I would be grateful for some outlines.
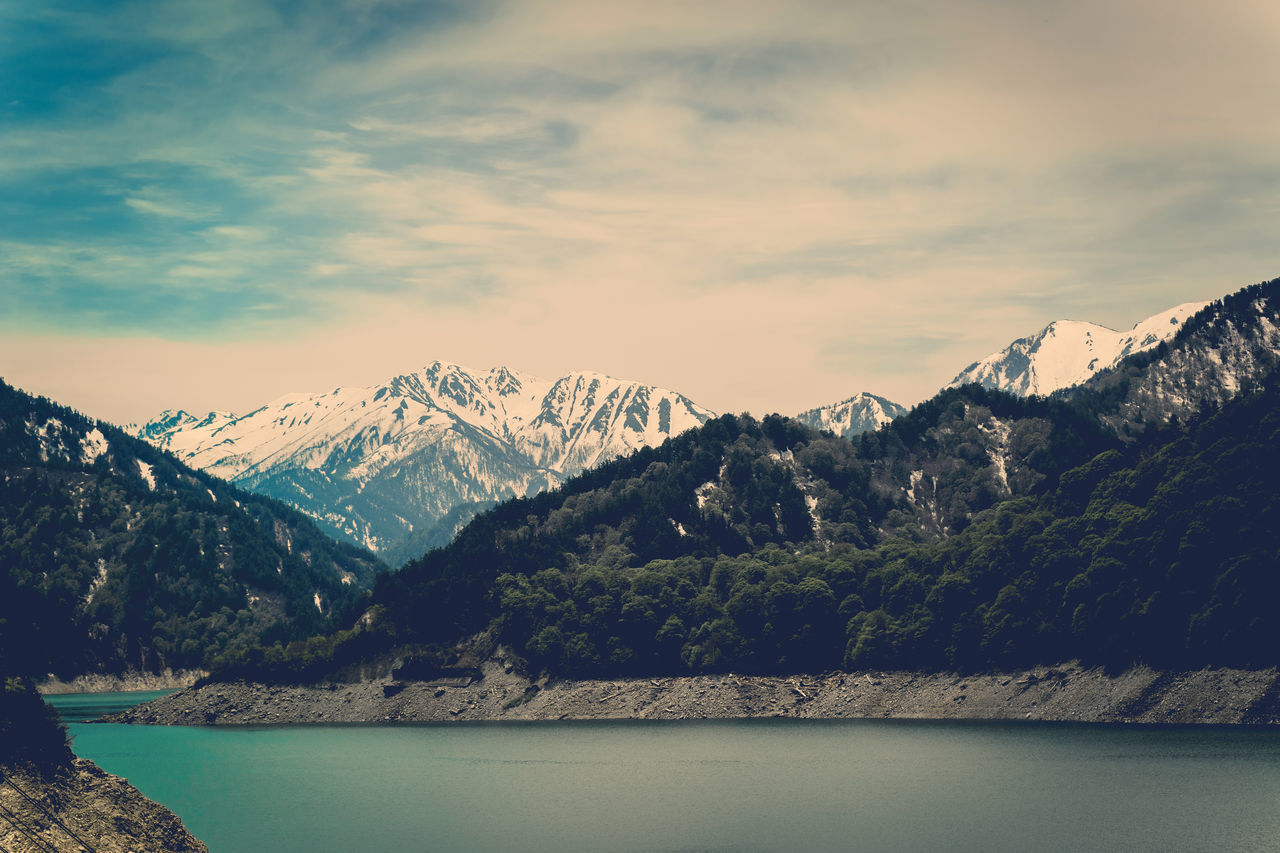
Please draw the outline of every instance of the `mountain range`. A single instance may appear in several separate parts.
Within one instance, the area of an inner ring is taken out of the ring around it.
[[[1097,324],[1073,320],[1059,320],[1049,324],[1034,334],[1019,339],[963,369],[944,387],[953,388],[972,383],[1021,396],[1046,395],[1081,384],[1099,372],[1111,369],[1128,357],[1155,347],[1176,335],[1186,320],[1209,303],[1183,303],[1136,323],[1129,331],[1119,331]],[[907,411],[907,407],[873,394],[863,392],[846,400],[808,410],[795,416],[801,423],[848,438],[879,428]]]
[[[507,498],[543,491],[592,466],[664,440],[707,421],[713,414],[673,391],[593,373],[573,373],[549,381],[499,366],[484,373],[441,361],[370,387],[336,388],[326,393],[287,395],[245,415],[213,412],[198,418],[184,411],[166,412],[132,431],[190,464],[248,490],[278,498],[304,512],[335,537],[373,549],[395,564],[446,542],[475,512]]]
[[[281,482],[293,489],[332,482],[331,463],[354,482],[332,487],[405,520],[392,486],[446,472],[516,458],[560,489],[528,489],[467,523],[472,504],[456,504],[442,516],[463,529],[452,543],[377,581],[371,603],[360,597],[383,565],[365,550],[330,542],[308,518],[272,499],[243,491],[107,424],[0,384],[1,563],[0,665],[30,673],[201,665],[214,656],[233,661],[275,642],[274,665],[288,665],[288,641],[365,615],[348,631],[302,645],[313,670],[344,636],[356,665],[388,643],[451,643],[460,631],[483,630],[501,606],[509,617],[543,594],[560,615],[560,635],[511,636],[535,661],[563,663],[582,652],[569,669],[602,672],[625,657],[622,638],[590,633],[650,612],[627,610],[630,593],[611,589],[629,567],[656,567],[645,599],[655,619],[675,599],[712,595],[670,625],[663,666],[714,667],[723,619],[733,617],[733,580],[786,562],[791,584],[810,570],[791,560],[851,556],[860,591],[839,605],[852,616],[913,600],[900,573],[916,564],[911,549],[975,541],[967,529],[981,523],[981,548],[1007,533],[990,513],[1028,505],[1048,519],[1100,500],[1105,509],[1071,524],[1122,529],[1135,516],[1107,495],[1125,494],[1145,526],[1156,519],[1141,509],[1155,491],[1177,489],[1181,506],[1215,496],[1135,479],[1150,453],[1165,454],[1161,479],[1191,470],[1190,483],[1239,466],[1221,452],[1240,428],[1258,459],[1272,429],[1280,355],[1280,280],[1243,289],[1184,317],[1174,313],[1132,342],[1129,355],[1051,396],[1021,397],[973,382],[952,388],[850,441],[832,434],[840,421],[821,420],[821,431],[780,415],[715,417],[675,393],[583,373],[546,383],[500,368],[481,375],[441,362],[370,388],[288,397],[243,417],[175,413],[140,429],[150,439],[248,483]],[[1230,500],[1203,509],[1240,535],[1253,561],[1270,503]],[[844,662],[887,660],[863,641],[888,625],[881,620],[846,637],[863,649]],[[890,410],[887,401],[861,394],[846,406],[880,421]],[[1191,460],[1177,443],[1185,425],[1207,424]],[[1090,539],[1096,559],[1129,560],[1130,542],[1105,547]],[[594,623],[585,613],[610,601],[624,609]],[[863,570],[879,560],[875,587]],[[986,565],[1005,565],[998,545]],[[919,560],[960,559],[931,551]],[[717,576],[720,559],[739,561]],[[601,588],[592,572],[612,578]]]
[[[184,411],[167,411],[131,432],[193,465],[251,491],[278,498],[308,515],[333,536],[368,548],[395,566],[448,542],[476,513],[506,499],[551,489],[575,474],[706,422],[714,414],[673,391],[590,373],[572,373],[550,382],[500,366],[484,373],[438,360],[417,372],[400,375],[370,387],[334,389],[326,394],[289,394],[244,415],[214,411],[198,417]],[[1125,333],[1078,321],[1058,321],[965,368],[947,387],[972,383],[1022,396],[1048,394],[1077,384],[1173,337],[1203,303],[1188,303],[1149,317]],[[877,429],[908,412],[906,407],[865,391],[843,401],[796,414],[798,422],[848,438]]]
[[[288,680],[405,653],[411,643],[423,672],[486,654],[496,641],[524,656],[531,673],[609,678],[699,672],[815,672],[832,668],[973,671],[1080,660],[1122,668],[1141,660],[1161,667],[1275,666],[1280,622],[1275,616],[1274,558],[1280,539],[1274,478],[1280,417],[1280,280],[1243,289],[1192,314],[1172,336],[1049,398],[1021,397],[972,383],[945,390],[885,426],[849,441],[783,417],[722,416],[673,439],[582,473],[554,491],[507,502],[476,518],[449,544],[379,579],[364,615],[352,630],[314,641],[304,657],[251,650],[221,658],[218,676]]]

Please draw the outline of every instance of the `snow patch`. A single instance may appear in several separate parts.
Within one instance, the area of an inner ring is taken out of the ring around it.
[[[989,458],[994,469],[996,479],[1005,494],[1012,494],[1008,483],[1007,468],[1009,453],[1009,446],[1010,426],[1004,422],[995,419],[989,427],[983,425],[978,428],[983,432],[993,436],[993,441],[989,453]]]
[[[154,466],[137,459],[140,476],[148,485],[151,491],[156,491],[156,482],[154,474]]]
[[[909,479],[910,484],[907,490],[908,501],[914,503],[915,499],[915,490],[919,485],[924,475],[923,470],[914,470],[910,472]]]
[[[81,459],[84,464],[91,465],[101,456],[109,450],[109,444],[99,428],[95,426],[92,430],[86,433],[81,442]]]
[[[816,538],[820,534],[821,520],[817,512],[818,500],[815,496],[805,493],[804,498],[808,512],[810,516],[812,529]]]
[[[890,422],[907,411],[905,407],[879,396],[864,392],[841,402],[809,410],[796,415],[796,420],[810,427],[831,432],[843,438],[850,438],[864,432],[873,431]]]

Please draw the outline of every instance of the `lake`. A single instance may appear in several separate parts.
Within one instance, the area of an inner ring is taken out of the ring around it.
[[[214,853],[359,850],[560,851],[1278,850],[1280,839],[1280,731],[1216,727],[1168,728],[1002,723],[762,720],[758,721],[505,723],[436,725],[215,728],[139,727],[71,722],[75,750],[172,809]],[[47,697],[72,721],[127,706],[153,693]]]

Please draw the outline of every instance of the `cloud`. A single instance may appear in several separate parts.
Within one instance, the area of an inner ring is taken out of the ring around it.
[[[155,197],[159,194],[144,188],[139,195],[124,197],[124,203],[133,210],[143,213],[186,220],[203,220],[212,218],[214,214],[213,209],[206,205],[175,200]]]
[[[1061,315],[1123,327],[1163,307],[1269,277],[1280,183],[1280,121],[1272,39],[1280,14],[1263,4],[928,2],[903,7],[870,2],[516,3],[157,3],[15,15],[15,36],[2,48],[32,73],[14,94],[0,142],[5,329],[206,341],[274,336],[318,341],[342,328],[395,327],[444,349],[433,356],[489,363],[484,345],[524,367],[599,367],[703,388],[716,408],[757,408],[768,384],[775,408],[803,408],[865,389],[907,399],[923,397],[966,364]],[[803,365],[803,382],[762,383],[759,376],[786,363]],[[653,328],[687,340],[656,347]],[[363,347],[386,347],[386,335],[371,331]]]

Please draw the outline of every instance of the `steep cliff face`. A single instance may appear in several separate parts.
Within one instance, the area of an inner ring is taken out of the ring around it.
[[[143,796],[125,780],[107,773],[88,760],[75,759],[70,766],[45,775],[29,767],[0,767],[0,848],[11,853],[47,853],[51,850],[81,853],[85,848],[104,853],[131,853],[138,850],[159,853],[208,853],[207,847],[187,830],[180,819],[167,809]]]

